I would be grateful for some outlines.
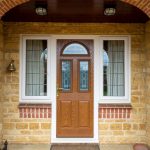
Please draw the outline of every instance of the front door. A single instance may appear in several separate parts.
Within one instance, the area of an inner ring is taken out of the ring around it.
[[[62,40],[57,40],[57,137],[93,137],[93,82],[93,40],[81,40],[75,39],[77,40],[60,39]]]

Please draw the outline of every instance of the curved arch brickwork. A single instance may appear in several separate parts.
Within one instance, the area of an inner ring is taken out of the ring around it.
[[[12,8],[16,6],[24,3],[30,1],[28,0],[0,0],[0,18],[8,11]],[[130,4],[135,6],[140,9],[146,14],[150,17],[150,0],[120,0],[122,1]]]
[[[147,17],[148,15],[150,19],[150,0],[120,0],[122,1],[130,4],[138,8],[144,12],[146,15],[147,13]]]
[[[11,9],[16,6],[24,3],[30,1],[28,0],[0,0],[0,18],[7,12]]]

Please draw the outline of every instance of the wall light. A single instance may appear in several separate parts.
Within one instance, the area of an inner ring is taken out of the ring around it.
[[[12,72],[16,71],[15,65],[14,64],[14,60],[11,60],[11,61],[8,66],[7,69],[7,71]]]
[[[116,11],[116,8],[110,7],[106,8],[105,7],[104,14],[104,15],[108,16],[112,16],[115,15]]]
[[[47,9],[46,8],[42,6],[38,6],[37,8],[36,6],[35,12],[36,10],[36,14],[42,16],[47,15]]]

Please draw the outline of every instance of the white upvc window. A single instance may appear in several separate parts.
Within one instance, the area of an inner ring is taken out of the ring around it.
[[[100,40],[101,45],[100,52],[100,61],[101,59],[100,66],[100,86],[101,84],[100,91],[100,103],[130,103],[130,38],[128,37],[113,37],[115,36],[111,37],[106,36],[108,37],[101,37]]]
[[[21,90],[21,102],[38,102],[42,103],[46,102],[50,102],[50,73],[49,75],[50,68],[50,64],[49,60],[50,54],[50,44],[49,46],[50,41],[48,37],[36,36],[22,36],[21,59],[22,61],[20,69],[21,77]]]

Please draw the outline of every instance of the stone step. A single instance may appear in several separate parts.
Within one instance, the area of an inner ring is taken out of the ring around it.
[[[67,144],[62,144],[58,143],[60,144],[52,144],[50,150],[100,150],[99,145],[100,144],[69,144],[71,143]]]

